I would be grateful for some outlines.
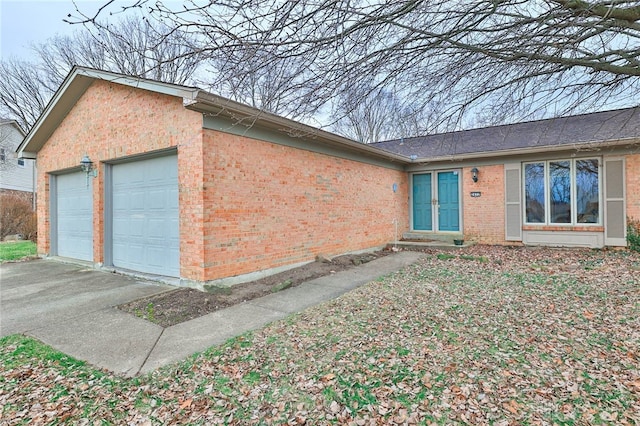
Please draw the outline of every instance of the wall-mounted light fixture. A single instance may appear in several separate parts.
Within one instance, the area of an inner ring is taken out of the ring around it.
[[[472,178],[473,182],[478,182],[478,175],[479,171],[478,168],[475,167],[471,169]]]
[[[81,169],[86,173],[87,177],[87,187],[89,184],[89,177],[97,177],[97,170],[94,166],[94,164],[91,160],[87,154],[85,154],[82,158],[80,162]]]

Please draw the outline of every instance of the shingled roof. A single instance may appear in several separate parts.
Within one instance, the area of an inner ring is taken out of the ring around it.
[[[640,107],[593,113],[483,128],[379,142],[371,145],[395,154],[422,159],[432,159],[463,156],[471,154],[510,153],[530,149],[543,149],[547,147],[556,149],[564,147],[568,149],[576,147],[602,144],[606,142],[631,140],[636,139],[635,143],[640,142]]]

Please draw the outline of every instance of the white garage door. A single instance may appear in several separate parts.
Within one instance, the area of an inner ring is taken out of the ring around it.
[[[93,261],[93,225],[92,178],[87,187],[87,174],[80,172],[56,176],[55,194],[56,200],[56,219],[57,255],[76,259]]]
[[[113,210],[112,261],[114,266],[147,273],[179,277],[179,224],[177,156],[173,155],[114,165],[112,171]]]

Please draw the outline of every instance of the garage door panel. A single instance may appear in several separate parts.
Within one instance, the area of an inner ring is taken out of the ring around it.
[[[114,230],[118,229],[125,229],[127,225],[126,223],[129,222],[126,220],[121,218],[115,219],[115,217],[113,223],[114,231],[114,235],[120,235],[119,233]]]
[[[80,172],[56,176],[56,217],[57,227],[56,231],[57,245],[57,255],[76,259],[93,261],[93,214],[92,179],[87,183],[86,174]]]
[[[139,213],[144,215],[146,200],[145,201],[146,195],[144,191],[136,191],[132,192],[126,201],[126,205],[128,205],[128,209]],[[125,206],[125,210],[127,209]]]
[[[154,266],[161,267],[163,263],[163,260],[167,254],[166,250],[163,250],[157,247],[150,247],[147,253],[148,257],[147,261]]]
[[[179,199],[178,190],[176,189],[171,191],[170,191],[168,199],[168,207],[177,211],[179,208]],[[177,219],[176,222],[177,224]]]
[[[128,269],[138,270],[137,268],[129,267],[135,265],[141,265],[142,263],[144,246],[140,244],[134,244],[131,243],[127,244],[122,244],[114,245],[114,251],[118,250],[118,252],[127,253],[127,259],[121,259],[122,261],[126,261],[127,265],[129,265]]]
[[[155,220],[151,219],[148,224],[148,234],[150,239],[156,239],[159,243],[163,239],[168,236],[166,233],[166,227],[171,225],[164,220]]]
[[[177,156],[168,156],[127,163],[113,166],[113,265],[120,267],[150,273],[171,276],[179,276],[179,223],[177,167]]]
[[[145,228],[146,224],[145,221],[144,216],[140,216],[136,215],[137,216],[132,217],[127,228],[129,231],[128,233],[133,236],[139,237],[141,238],[145,236]],[[121,234],[126,236],[126,233]]]

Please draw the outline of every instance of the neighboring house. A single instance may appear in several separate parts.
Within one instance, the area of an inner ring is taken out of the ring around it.
[[[640,217],[640,132],[635,109],[588,115],[583,123],[595,123],[607,114],[627,114],[628,121],[611,126],[618,130],[601,134],[595,129],[559,130],[564,118],[481,130],[472,138],[460,137],[474,131],[366,145],[238,103],[201,90],[78,67],[73,69],[19,148],[21,156],[38,160],[38,252],[87,261],[99,266],[180,278],[184,285],[225,284],[246,281],[311,261],[318,255],[334,255],[380,247],[395,239],[398,231],[419,239],[464,235],[464,239],[493,244],[625,245],[625,216]],[[83,172],[80,165],[81,159],[93,161],[93,171]],[[533,133],[519,137],[503,136],[528,130]],[[472,180],[471,169],[478,168],[478,182]]]
[[[18,158],[16,150],[22,141],[25,135],[23,131],[16,121],[7,119],[0,119],[0,194],[9,194],[18,196],[27,200],[34,205],[35,201],[35,174],[34,161],[29,159]]]

